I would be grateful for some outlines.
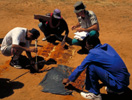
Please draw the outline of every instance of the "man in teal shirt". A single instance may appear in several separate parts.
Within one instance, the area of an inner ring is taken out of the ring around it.
[[[94,36],[90,37],[89,37],[86,42],[86,48],[89,52],[87,56],[83,61],[80,66],[77,67],[72,73],[69,77],[68,79],[64,79],[63,82],[65,84],[69,83],[70,81],[74,82],[83,70],[87,68],[86,75],[86,81],[85,86],[86,84],[86,90],[90,91],[88,93],[82,92],[81,93],[82,96],[87,99],[102,100],[101,98],[100,91],[100,86],[98,80],[100,80],[104,83],[103,84],[107,86],[107,92],[112,91],[115,93],[121,93],[126,89],[129,84],[129,77],[130,75],[126,67],[126,66],[121,58],[115,50],[108,44],[101,44],[99,38]]]

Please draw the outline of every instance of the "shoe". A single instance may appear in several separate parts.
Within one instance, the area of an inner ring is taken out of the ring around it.
[[[21,69],[22,67],[20,64],[19,60],[11,60],[10,63],[11,66],[17,68],[17,69]]]
[[[42,41],[46,41],[47,39],[45,36],[42,40]]]
[[[17,65],[12,66],[18,69],[21,69],[23,67],[19,65]]]
[[[116,92],[112,90],[111,90],[107,87],[105,87],[105,91],[106,90],[108,94],[118,94],[119,95],[125,93],[123,92]]]
[[[80,93],[82,97],[86,99],[97,100],[102,100],[102,98],[100,94],[96,95],[94,93],[86,92],[82,92]]]

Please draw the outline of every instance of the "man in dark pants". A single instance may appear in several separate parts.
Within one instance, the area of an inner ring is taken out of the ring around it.
[[[64,44],[66,40],[66,39],[68,36],[69,31],[66,21],[62,18],[61,13],[62,12],[58,9],[55,9],[53,13],[49,13],[45,15],[47,16],[39,17],[38,18],[36,14],[35,16],[35,19],[39,19],[40,22],[38,26],[39,26],[40,30],[44,33],[45,37],[41,40],[45,41],[46,40],[50,42],[51,41],[55,42],[55,40],[63,41],[62,42],[62,44]],[[65,35],[63,38],[61,35],[65,30]],[[52,37],[54,38],[51,38]]]
[[[69,77],[68,79],[64,79],[63,82],[63,84],[67,84],[71,81],[74,82],[80,74],[85,68],[87,68],[86,75],[86,81],[85,86],[86,84],[86,90],[90,91],[88,93],[84,92],[81,92],[81,94],[84,98],[88,99],[97,100],[102,100],[102,98],[100,94],[100,86],[98,80],[100,80],[104,83],[103,84],[107,86],[106,90],[108,91],[106,92],[113,92],[119,94],[123,93],[129,84],[129,79],[130,75],[127,69],[125,64],[121,58],[115,50],[108,44],[101,44],[99,38],[94,36],[90,37],[86,40],[86,48],[89,52],[89,53],[85,59],[83,61],[80,66],[77,67],[72,73]]]

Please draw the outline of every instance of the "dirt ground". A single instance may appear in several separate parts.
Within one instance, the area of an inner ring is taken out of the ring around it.
[[[124,61],[131,75],[132,71],[132,65],[131,67],[132,58],[131,54],[132,48],[131,49],[132,43],[132,9],[132,0],[82,0],[87,7],[86,9],[94,11],[97,16],[99,22],[100,28],[100,37],[102,44],[107,43],[114,47],[116,51],[117,51]],[[33,15],[36,14],[44,14],[52,12],[55,8],[59,8],[61,10],[63,18],[66,20],[70,31],[69,34],[69,38],[73,38],[75,32],[71,30],[71,26],[77,24],[77,19],[75,13],[73,12],[74,8],[73,7],[74,3],[79,0],[0,0],[0,44],[6,33],[15,27],[25,27],[29,29],[33,28],[33,27],[39,30],[38,26],[39,20],[34,20]],[[10,57],[5,57],[0,52],[0,83],[6,83],[1,85],[6,86],[4,90],[0,90],[0,93],[4,94],[4,97],[0,98],[3,100],[55,100],[83,100],[79,93],[74,91],[72,96],[55,95],[55,94],[41,92],[42,88],[38,85],[45,75],[47,71],[40,73],[30,73],[28,69],[15,69],[9,65]],[[38,42],[39,56],[45,57],[46,60],[52,58],[56,60],[58,64],[63,64],[75,68],[80,65],[83,60],[86,56],[86,54],[80,54],[76,53],[82,48],[77,46],[69,46],[67,43],[67,49],[60,48],[62,52],[58,52],[59,45],[52,46],[45,41],[41,41],[44,36],[42,32],[39,38],[38,37]],[[45,56],[42,51],[43,49],[48,52],[48,55],[52,50],[52,54]],[[51,67],[57,65],[45,65],[43,69],[47,69]],[[130,83],[129,88],[132,89],[132,77],[130,77]],[[104,89],[101,89],[101,93],[107,94]],[[50,49],[44,49],[49,46],[51,46]],[[33,47],[35,42],[33,40],[32,47]],[[31,54],[35,57],[35,52]],[[53,49],[56,48],[55,52]]]

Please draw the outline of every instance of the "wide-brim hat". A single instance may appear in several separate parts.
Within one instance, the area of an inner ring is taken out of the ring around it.
[[[85,10],[86,6],[84,5],[82,1],[79,1],[75,3],[74,8],[74,12],[77,13],[81,12],[81,11]]]

